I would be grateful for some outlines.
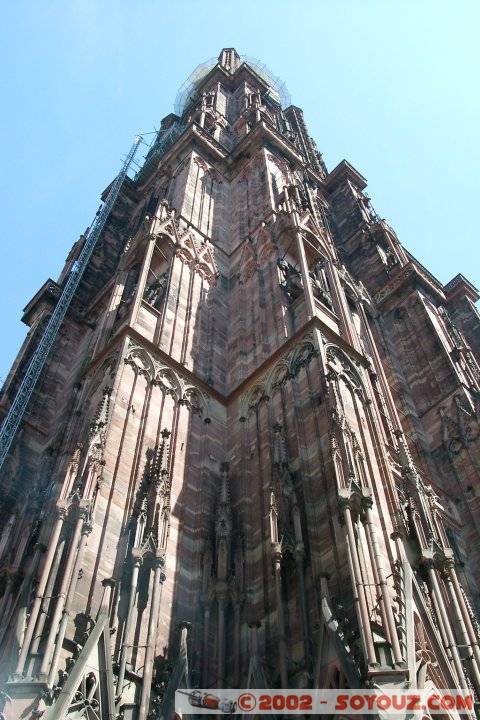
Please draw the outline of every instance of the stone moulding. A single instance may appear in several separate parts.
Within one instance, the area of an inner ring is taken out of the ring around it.
[[[209,402],[207,396],[197,387],[170,367],[156,359],[144,348],[130,340],[129,345],[124,361],[128,365],[132,366],[135,372],[146,377],[148,382],[159,386],[163,389],[165,393],[171,395],[177,403],[187,405],[192,411],[206,416]]]
[[[291,379],[297,376],[301,368],[307,366],[313,358],[319,354],[315,347],[312,335],[306,335],[284,356],[255,383],[253,387],[241,396],[239,400],[239,409],[240,419],[245,419],[251,410],[256,407],[262,401],[271,397],[275,390]]]

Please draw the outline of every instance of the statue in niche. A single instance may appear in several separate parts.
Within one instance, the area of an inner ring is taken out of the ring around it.
[[[299,196],[300,200],[300,206],[303,211],[308,210],[306,209],[311,209],[310,203],[305,185],[300,182],[297,186]]]
[[[283,258],[278,258],[277,264],[283,276],[283,280],[281,284],[286,293],[290,303],[292,303],[297,298],[298,298],[302,291],[301,277],[299,271],[287,261]]]
[[[377,243],[377,250],[381,258],[383,263],[387,266],[387,272],[391,270],[399,264],[398,258],[392,250],[388,245],[382,245]]]
[[[168,280],[168,273],[164,272],[160,277],[156,277],[148,284],[146,286],[143,299],[148,303],[157,309],[160,309],[161,303],[166,291]]]
[[[310,273],[314,295],[323,303],[333,310],[333,306],[329,284],[325,269],[325,263],[323,259],[318,259],[313,266]]]
[[[398,259],[392,250],[388,247],[385,250],[387,262],[387,266],[389,270],[398,265]]]
[[[298,144],[298,138],[297,133],[296,133],[292,130],[289,128],[287,129],[286,129],[284,133],[286,137],[293,145],[297,146]]]
[[[124,319],[127,313],[134,296],[139,273],[139,268],[135,267],[128,274],[124,287],[121,300],[118,309],[116,323]]]
[[[391,251],[390,248],[387,248],[387,264],[389,268],[390,269],[398,265],[398,259],[394,252]]]

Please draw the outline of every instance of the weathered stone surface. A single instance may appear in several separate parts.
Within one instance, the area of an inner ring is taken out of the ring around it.
[[[168,115],[142,172],[124,188],[59,336],[2,475],[0,555],[0,679],[6,683],[5,717],[38,717],[56,707],[67,673],[105,705],[107,700],[128,718],[159,717],[173,667],[182,662],[178,622],[187,622],[190,682],[198,687],[247,685],[253,643],[269,686],[345,687],[353,683],[431,683],[440,687],[480,686],[476,620],[479,603],[479,326],[475,289],[460,275],[444,288],[403,248],[391,227],[377,216],[365,194],[366,180],[345,161],[328,175],[297,107],[282,110],[262,77],[228,48],[200,84],[181,118]],[[32,329],[4,386],[1,409],[6,413],[52,305],[53,282],[35,297],[25,312]],[[107,628],[87,659],[82,648],[102,622]],[[81,248],[82,237],[70,252],[60,285]],[[183,129],[170,146],[163,135],[177,123]],[[468,635],[467,649],[458,619],[461,615]]]

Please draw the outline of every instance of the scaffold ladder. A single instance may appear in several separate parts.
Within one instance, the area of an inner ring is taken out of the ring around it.
[[[26,410],[50,351],[55,341],[61,325],[91,257],[93,251],[116,201],[123,183],[134,158],[139,145],[142,141],[142,135],[137,135],[124,161],[121,169],[114,181],[103,204],[98,212],[92,225],[86,234],[84,245],[77,259],[73,264],[59,299],[45,329],[38,345],[34,352],[17,392],[0,430],[0,468],[2,467]]]

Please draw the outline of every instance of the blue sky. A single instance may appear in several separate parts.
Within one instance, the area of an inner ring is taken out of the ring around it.
[[[172,109],[177,90],[196,65],[232,46],[251,57],[260,59],[287,84],[293,103],[303,108],[308,126],[330,169],[345,157],[370,181],[368,191],[379,214],[392,224],[404,244],[444,283],[460,271],[480,287],[477,244],[480,104],[478,34],[480,7],[479,1],[401,0],[244,0],[240,3],[217,0],[129,0],[0,1],[2,25],[0,48],[2,109],[0,123],[4,163],[0,187],[1,206],[0,325],[3,341],[0,356],[0,377],[4,378],[27,330],[19,321],[22,308],[48,277],[56,278],[71,245],[92,219],[102,191],[115,174],[136,132],[153,130]]]

